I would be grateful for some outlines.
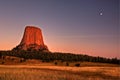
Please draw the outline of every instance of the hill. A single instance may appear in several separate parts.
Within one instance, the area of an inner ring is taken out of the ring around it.
[[[56,53],[49,52],[35,51],[26,51],[22,50],[18,51],[14,50],[16,51],[12,50],[14,51],[0,51],[0,58],[4,60],[5,56],[13,56],[11,60],[13,60],[14,62],[16,56],[18,58],[20,62],[23,62],[29,59],[33,59],[40,60],[42,62],[53,62],[57,61],[57,62],[59,61],[63,63],[66,62],[70,63],[71,61],[71,63],[74,62],[89,62],[102,63],[117,64],[119,65],[120,63],[120,59],[115,58],[109,59],[111,58],[98,57],[100,56],[96,57],[95,57],[87,55],[79,54],[65,53],[60,53],[56,52]],[[56,62],[55,64],[57,64]]]

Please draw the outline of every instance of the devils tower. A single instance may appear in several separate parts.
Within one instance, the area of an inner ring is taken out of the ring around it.
[[[44,43],[42,34],[42,30],[40,28],[33,26],[26,26],[23,37],[19,45],[15,48],[13,49],[16,50],[39,50],[37,51],[41,50],[39,51],[47,50],[48,52],[48,49],[46,45]]]

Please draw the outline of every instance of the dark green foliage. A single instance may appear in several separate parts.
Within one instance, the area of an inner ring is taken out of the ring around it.
[[[48,52],[38,51],[32,50],[34,51],[27,51],[21,50],[23,51],[18,50],[20,51],[14,50],[10,51],[0,51],[0,55],[2,55],[3,60],[4,58],[4,56],[14,56],[26,59],[37,59],[41,60],[45,62],[51,62],[55,60],[61,60],[63,62],[80,62],[78,61],[82,62],[83,61],[94,62],[109,63],[116,64],[120,64],[120,59],[115,58],[109,59],[110,58],[96,57],[86,55],[78,54],[63,53],[57,53],[59,52],[54,53]]]
[[[79,67],[81,65],[78,63],[74,65],[77,67]]]

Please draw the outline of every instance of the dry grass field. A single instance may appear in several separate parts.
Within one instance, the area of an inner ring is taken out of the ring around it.
[[[53,66],[55,65],[48,66],[36,64],[36,65],[29,64],[27,65],[0,65],[0,80],[120,80],[120,67],[74,67],[58,66]]]
[[[87,62],[62,62],[58,60],[57,60],[53,62],[42,62],[41,60],[29,59],[26,60],[21,62],[22,58],[7,56],[6,55],[5,59],[0,59],[0,80],[120,80],[120,65],[111,64],[105,63],[101,63]],[[76,67],[75,68],[75,64],[80,64],[80,66]],[[66,65],[66,63],[70,64],[68,65]],[[57,64],[54,63],[57,62]]]

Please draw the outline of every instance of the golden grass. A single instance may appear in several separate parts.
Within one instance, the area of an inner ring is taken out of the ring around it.
[[[24,62],[20,62],[20,61],[22,58],[6,56],[4,60],[2,59],[0,59],[0,64],[3,64],[1,65],[0,66],[0,80],[120,80],[120,65],[110,64],[106,63],[102,63],[86,62],[68,62],[69,64],[69,66],[66,66],[66,62],[62,62],[58,60],[57,60],[53,62],[42,62],[41,60],[29,59],[25,60]],[[75,64],[78,63],[80,64],[80,67],[75,67]],[[57,64],[55,67],[55,62],[57,62]],[[1,63],[4,62],[4,64]]]
[[[120,78],[120,67],[73,67],[57,66],[46,66],[35,64],[37,65],[28,64],[30,65],[0,65],[0,80],[119,80]]]
[[[38,64],[39,64],[43,66],[45,65],[50,66],[54,65],[61,66],[67,66],[67,64],[65,63],[68,63],[68,66],[74,67],[76,63],[77,64],[80,64],[81,67],[99,67],[97,66],[102,67],[120,67],[120,65],[116,64],[102,63],[96,62],[63,62],[60,60],[56,60],[52,62],[43,62],[42,60],[32,59],[26,59],[17,57],[9,56],[4,56],[4,59],[1,58],[0,60],[0,64],[9,65],[21,65],[25,64],[23,65],[29,64],[33,64],[31,65]],[[58,64],[55,64],[56,63]]]

